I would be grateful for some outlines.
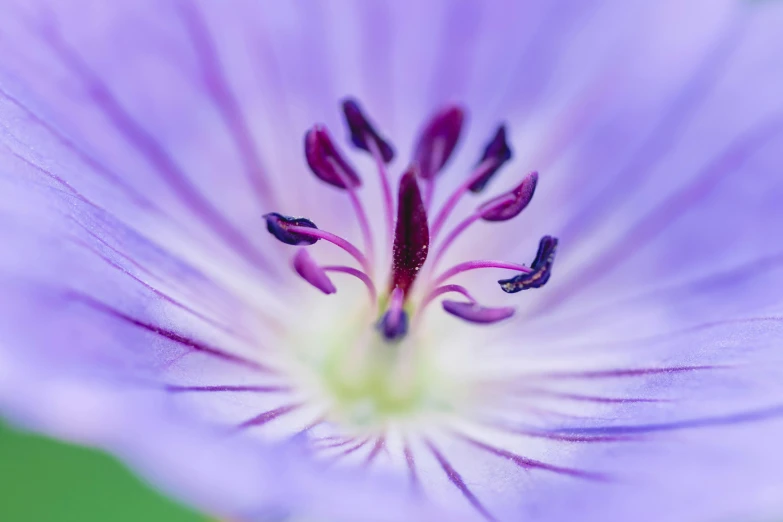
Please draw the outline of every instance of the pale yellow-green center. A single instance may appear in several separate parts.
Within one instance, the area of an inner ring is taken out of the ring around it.
[[[327,406],[327,418],[337,424],[344,425],[347,429],[366,430],[382,429],[394,424],[405,424],[437,412],[448,412],[454,409],[454,383],[440,371],[424,338],[414,329],[399,343],[386,342],[374,328],[374,320],[366,309],[352,314],[345,314],[342,321],[305,325],[293,334],[297,351],[297,363],[302,365],[302,376],[308,381],[308,386]]]

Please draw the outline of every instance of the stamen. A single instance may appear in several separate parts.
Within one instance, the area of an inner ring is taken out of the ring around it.
[[[509,279],[498,281],[503,291],[510,293],[514,293],[531,288],[538,288],[542,286],[549,280],[558,242],[557,238],[549,236],[544,236],[540,241],[537,254],[531,266],[532,270]]]
[[[387,230],[387,238],[392,241],[394,223],[393,208],[394,204],[391,186],[385,164],[390,163],[394,156],[394,151],[389,142],[380,136],[364,114],[358,102],[352,99],[345,99],[343,103],[343,110],[347,124],[349,128],[352,142],[355,146],[370,153],[375,160],[382,187]]]
[[[395,152],[391,144],[379,134],[356,100],[348,98],[341,103],[353,146],[371,154],[376,164],[381,182],[389,237],[391,241],[391,271],[387,294],[379,298],[372,272],[373,244],[370,224],[357,192],[361,180],[351,165],[344,159],[325,127],[316,125],[305,135],[305,153],[308,165],[319,179],[339,189],[347,191],[355,210],[366,244],[364,252],[342,237],[320,229],[310,219],[289,217],[274,212],[265,215],[269,232],[282,242],[292,245],[312,245],[321,238],[341,248],[358,261],[362,269],[341,265],[321,266],[302,248],[292,259],[293,267],[302,278],[326,294],[336,293],[336,288],[327,272],[347,274],[360,280],[366,286],[374,310],[386,303],[375,326],[387,341],[397,341],[406,335],[412,321],[416,324],[427,306],[439,296],[451,292],[462,294],[466,300],[443,300],[442,307],[449,314],[472,323],[489,324],[511,318],[516,311],[511,307],[486,307],[479,304],[463,286],[443,283],[462,272],[483,268],[493,268],[517,271],[519,275],[498,282],[507,293],[543,286],[549,279],[558,239],[548,236],[542,238],[532,266],[488,260],[474,260],[461,263],[430,279],[422,300],[408,309],[408,300],[419,273],[428,258],[430,242],[440,231],[464,194],[482,192],[513,154],[508,144],[505,125],[498,126],[471,175],[451,194],[430,228],[427,213],[434,192],[435,179],[453,155],[461,134],[466,112],[459,106],[448,106],[435,113],[422,128],[414,152],[414,160],[400,179],[395,223],[394,200],[386,165],[394,159]],[[476,221],[506,221],[518,216],[532,200],[538,181],[538,174],[532,171],[513,189],[480,205],[454,228],[439,246],[427,276],[435,273],[434,268],[451,245]],[[412,345],[404,345],[398,357],[398,379],[403,389],[411,383]],[[416,315],[409,318],[410,309],[418,310]]]
[[[379,151],[383,162],[387,164],[391,162],[395,155],[394,150],[388,141],[381,137],[373,126],[366,117],[357,101],[349,98],[343,101],[342,106],[346,121],[350,131],[350,137],[353,144],[358,148],[373,154],[371,144]]]
[[[460,185],[451,195],[433,222],[432,231],[433,238],[437,237],[441,228],[463,195],[469,190],[475,193],[481,192],[502,166],[506,162],[512,157],[512,152],[506,141],[506,133],[505,126],[500,126],[492,140],[486,147],[481,159],[467,180]]]
[[[279,240],[284,243],[291,245],[311,245],[318,241],[319,237],[310,235],[304,235],[291,230],[292,227],[317,229],[317,226],[311,221],[305,218],[296,218],[285,216],[275,212],[271,212],[263,216],[267,223],[267,230]]]
[[[369,291],[370,300],[373,305],[376,305],[377,301],[377,291],[370,277],[365,273],[357,269],[350,267],[337,265],[339,266],[325,266],[321,268],[326,272],[333,272],[342,273],[354,276],[363,282]]]
[[[371,149],[373,157],[376,163],[378,172],[381,182],[383,193],[387,238],[390,243],[393,241],[394,219],[394,203],[390,180],[380,151],[373,141],[369,145]]]
[[[477,261],[470,261],[458,264],[451,268],[435,279],[433,286],[437,286],[460,273],[472,270],[486,268],[494,268],[514,270],[526,274],[532,274],[533,270],[525,265],[495,261],[479,260]]]
[[[292,264],[296,272],[304,279],[312,285],[328,295],[336,292],[336,288],[325,272],[323,268],[316,263],[309,254],[306,249],[300,249],[294,257]]]
[[[366,212],[355,190],[361,185],[361,180],[354,170],[341,155],[325,127],[317,125],[306,133],[305,140],[305,155],[312,172],[320,179],[333,186],[347,191],[358,220],[363,237],[365,246],[369,257],[373,258],[373,245],[372,232]]]
[[[434,115],[421,132],[414,154],[414,161],[419,164],[421,170],[420,174],[425,183],[425,208],[429,209],[434,195],[435,178],[449,160],[455,148],[460,136],[464,120],[464,112],[462,108],[455,106],[448,106]]]
[[[282,242],[291,245],[312,245],[321,238],[343,249],[358,261],[364,270],[369,274],[371,266],[367,259],[356,246],[339,236],[320,229],[310,220],[303,218],[292,218],[273,212],[263,216],[267,222],[267,228],[269,232]]]
[[[414,160],[419,164],[421,177],[426,180],[432,180],[442,169],[450,158],[459,140],[464,120],[464,110],[457,106],[448,106],[436,113],[422,130],[414,154]]]
[[[416,178],[416,170],[413,166],[405,173],[400,181],[399,189],[398,210],[393,251],[391,290],[400,289],[404,296],[408,294],[418,274],[428,255],[429,237],[427,217]]]
[[[501,321],[510,318],[515,312],[514,307],[487,307],[481,306],[473,296],[463,287],[459,285],[445,285],[435,289],[429,293],[422,302],[420,311],[424,309],[428,304],[441,295],[452,292],[461,294],[468,299],[468,302],[462,302],[450,300],[445,300],[441,303],[445,311],[459,318],[473,323],[482,324],[489,324]]]
[[[481,163],[465,182],[464,182],[453,192],[438,214],[433,222],[432,229],[433,240],[437,236],[448,217],[454,209],[461,198],[468,190],[473,181],[483,176],[488,171],[494,168],[495,160],[490,159]]]
[[[484,307],[475,302],[462,302],[450,300],[444,300],[442,303],[443,309],[447,312],[459,318],[469,322],[480,324],[492,324],[509,318],[513,316],[515,312],[514,307]]]
[[[395,288],[392,292],[390,297],[389,308],[378,323],[377,327],[386,340],[393,341],[400,339],[407,333],[408,325],[408,318],[407,313],[403,310],[404,296],[404,292],[399,288]]]
[[[459,293],[467,298],[472,302],[476,301],[468,291],[460,285],[452,284],[441,286],[431,291],[423,301],[422,300],[421,309],[422,309],[433,300],[441,295],[451,292]]]
[[[371,271],[371,266],[367,259],[355,245],[341,237],[331,233],[315,228],[307,228],[296,226],[289,226],[288,230],[299,235],[310,236],[311,238],[322,239],[335,245],[344,250],[358,261],[367,274]]]
[[[506,130],[505,125],[501,125],[497,130],[493,138],[487,145],[477,167],[483,163],[491,160],[492,168],[487,170],[484,174],[473,181],[469,186],[469,190],[474,193],[481,193],[491,179],[504,164],[512,158],[512,151],[509,146],[506,139]]]
[[[446,238],[440,246],[435,256],[432,266],[435,267],[450,246],[467,228],[479,219],[492,222],[499,221],[504,221],[512,219],[521,213],[531,201],[537,184],[538,176],[536,172],[531,172],[517,187],[506,193],[494,198],[478,207],[476,212],[461,222]]]
[[[348,164],[338,151],[326,129],[322,126],[316,125],[305,134],[305,154],[307,162],[313,172],[318,178],[327,183],[341,189],[355,188],[361,186],[361,181],[352,166]]]
[[[467,217],[454,228],[439,246],[432,263],[433,270],[438,264],[447,250],[456,239],[472,224],[483,217],[477,212]]]
[[[516,187],[506,194],[496,197],[480,206],[478,210],[482,218],[486,221],[504,221],[512,219],[521,213],[531,201],[534,194],[538,179],[538,172],[532,172]]]

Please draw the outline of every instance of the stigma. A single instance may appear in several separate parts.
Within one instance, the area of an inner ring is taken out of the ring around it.
[[[361,248],[336,231],[321,230],[313,220],[318,216],[292,217],[276,212],[264,215],[268,232],[279,241],[299,248],[292,256],[291,267],[305,281],[324,294],[333,294],[339,291],[328,274],[339,273],[358,278],[367,289],[375,317],[373,327],[386,343],[399,343],[418,323],[417,319],[431,303],[449,294],[458,294],[458,299],[441,299],[442,310],[463,321],[475,325],[488,325],[507,320],[515,315],[515,308],[508,306],[487,306],[479,303],[466,288],[449,281],[465,272],[480,269],[498,269],[510,272],[509,276],[498,281],[501,291],[510,294],[543,287],[550,278],[558,243],[556,237],[543,236],[531,265],[497,260],[472,259],[441,269],[439,264],[450,247],[476,222],[495,223],[515,219],[531,203],[539,180],[537,171],[523,176],[511,190],[477,202],[474,211],[461,219],[446,233],[442,233],[463,197],[479,198],[512,156],[505,125],[499,125],[487,143],[475,166],[446,198],[440,209],[430,211],[439,180],[455,153],[464,129],[465,109],[452,105],[439,109],[423,124],[410,162],[406,164],[395,184],[389,166],[397,155],[393,146],[375,127],[356,100],[348,99],[341,103],[351,146],[374,159],[381,189],[384,219],[377,223],[370,220],[360,193],[362,179],[324,125],[316,124],[304,134],[304,157],[311,171],[325,189],[343,191],[354,211],[363,241]],[[320,265],[306,248],[322,240],[344,251],[353,259],[350,265]],[[381,274],[374,274],[375,252],[383,252],[389,257],[380,264],[386,267]]]

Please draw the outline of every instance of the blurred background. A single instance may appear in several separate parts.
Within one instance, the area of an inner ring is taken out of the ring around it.
[[[0,422],[0,522],[206,522],[208,518],[188,510],[154,492],[113,458],[99,452],[58,442],[37,435],[21,432]]]

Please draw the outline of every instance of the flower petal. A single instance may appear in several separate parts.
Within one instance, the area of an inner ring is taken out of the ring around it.
[[[279,207],[301,215],[316,203],[327,213],[324,229],[349,221],[341,194],[322,195],[316,182],[286,192],[294,175],[307,179],[301,155],[301,131],[317,120],[337,125],[339,98],[355,94],[394,141],[413,142],[422,116],[443,103],[464,102],[478,131],[460,138],[466,150],[480,151],[487,132],[504,120],[514,129],[516,155],[548,175],[525,229],[513,228],[521,256],[544,230],[561,238],[557,277],[528,301],[531,310],[479,337],[460,326],[447,328],[442,342],[489,348],[509,379],[522,375],[526,388],[483,414],[512,411],[518,416],[500,419],[514,434],[471,424],[468,438],[445,434],[404,444],[404,464],[427,493],[471,513],[486,512],[498,518],[608,518],[650,520],[756,514],[774,502],[781,483],[778,421],[751,415],[780,403],[780,266],[780,139],[774,119],[781,108],[779,5],[724,2],[562,2],[530,4],[514,2],[344,3],[300,9],[293,5],[134,2],[3,5],[1,18],[0,115],[2,206],[0,396],[3,410],[40,428],[110,448],[200,507],[254,518],[271,497],[341,519],[409,518],[407,500],[384,510],[373,479],[335,483],[336,472],[314,472],[307,459],[281,457],[265,446],[219,448],[202,419],[233,427],[252,418],[269,420],[297,398],[260,398],[227,407],[242,390],[276,389],[258,369],[258,350],[278,341],[277,327],[291,306],[279,297],[289,277],[275,271],[268,235],[258,233],[260,215]],[[142,383],[179,389],[164,401],[180,406],[176,422],[157,394],[146,396]],[[469,172],[475,153],[449,161],[449,168]],[[650,426],[644,437],[617,439],[632,432],[626,426]],[[480,237],[470,246],[491,252],[493,237]],[[465,179],[441,175],[438,191]],[[75,394],[65,409],[45,408]],[[168,475],[194,464],[198,473]],[[622,479],[610,484],[599,478],[617,473]],[[136,437],[140,425],[157,437]],[[547,386],[532,381],[540,368]],[[195,399],[187,390],[212,390]],[[193,464],[193,454],[215,458]],[[351,490],[350,504],[338,493]]]

